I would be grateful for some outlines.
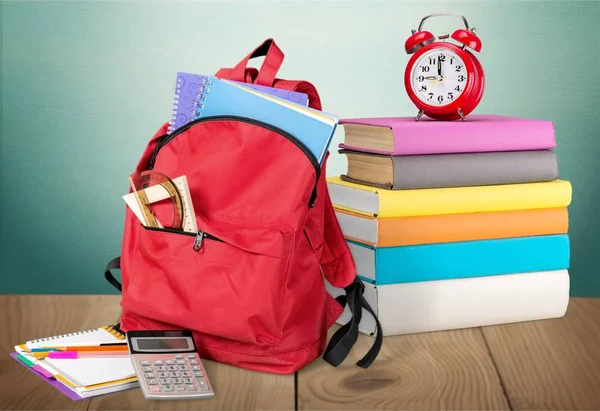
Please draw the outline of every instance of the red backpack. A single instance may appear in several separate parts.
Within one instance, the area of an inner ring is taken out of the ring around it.
[[[336,367],[343,361],[356,341],[363,308],[375,315],[362,296],[364,286],[357,277],[355,265],[336,218],[327,189],[325,162],[321,167],[309,151],[291,135],[268,124],[245,118],[224,116],[200,118],[168,134],[164,124],[150,141],[136,168],[137,172],[152,169],[170,176],[186,175],[200,232],[196,234],[176,230],[149,228],[141,225],[130,209],[126,211],[122,255],[109,263],[104,276],[122,292],[122,330],[192,329],[201,357],[249,369],[280,374],[292,374],[325,352],[324,359]],[[268,39],[232,69],[219,69],[217,77],[307,93],[310,107],[321,109],[320,99],[313,85],[305,81],[282,80],[274,78],[285,56],[272,39]],[[327,348],[327,331],[343,311],[346,304],[352,313],[352,320],[335,332]],[[358,365],[365,368],[373,362],[381,346],[382,334],[378,329],[374,345]],[[335,300],[327,293],[323,277],[334,286],[346,289],[346,296]],[[261,69],[247,68],[248,59],[265,55]],[[110,271],[121,268],[122,287]]]

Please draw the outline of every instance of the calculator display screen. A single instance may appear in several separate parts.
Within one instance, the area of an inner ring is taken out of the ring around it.
[[[175,349],[173,350],[182,349],[190,349],[189,345],[188,340],[184,338],[176,339],[163,339],[153,338],[151,339],[137,339],[137,345],[139,349],[144,350],[152,350]]]
[[[130,338],[129,343],[131,353],[144,353],[187,352],[195,351],[195,346],[192,337],[184,336],[143,336]]]

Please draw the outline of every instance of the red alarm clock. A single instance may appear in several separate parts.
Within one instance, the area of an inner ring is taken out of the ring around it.
[[[456,13],[435,13],[422,18],[418,30],[412,30],[412,34],[405,43],[405,49],[407,53],[412,55],[407,65],[404,78],[406,90],[411,100],[419,110],[415,120],[418,120],[424,114],[433,119],[440,120],[455,120],[460,118],[466,121],[466,116],[475,109],[482,97],[484,89],[484,73],[481,65],[477,58],[467,48],[480,52],[482,44],[474,32],[476,28],[470,28],[465,17]],[[457,29],[452,35],[446,34],[438,36],[439,42],[431,32],[422,30],[424,22],[430,18],[440,16],[456,16],[462,19],[466,28]],[[450,37],[459,45],[444,41]]]

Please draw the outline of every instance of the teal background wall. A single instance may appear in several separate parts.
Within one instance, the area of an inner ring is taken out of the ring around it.
[[[1,3],[1,220],[0,293],[113,293],[102,277],[106,261],[120,253],[124,207],[121,195],[127,191],[127,179],[150,137],[169,115],[176,70],[211,73],[224,66],[231,67],[266,37],[274,37],[286,54],[280,77],[309,79],[318,87],[326,110],[344,117],[414,115],[416,111],[405,94],[402,76],[408,57],[403,50],[404,41],[424,15],[442,10],[463,13],[484,42],[480,58],[486,73],[486,93],[476,113],[496,113],[555,121],[560,178],[572,181],[574,196],[570,209],[572,249],[571,280],[573,296],[600,296],[600,223],[598,219],[600,198],[599,136],[600,68],[600,2],[487,1],[483,2],[226,2],[52,2],[6,1]],[[428,21],[426,28],[439,34],[455,29],[460,21],[448,18]],[[345,159],[334,153],[327,172],[332,176],[345,171]],[[333,143],[334,148],[343,138],[340,130]]]

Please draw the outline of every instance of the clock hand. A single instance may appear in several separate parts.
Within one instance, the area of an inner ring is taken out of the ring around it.
[[[443,78],[438,78],[438,79],[428,84],[428,86],[431,86],[443,80],[441,79]]]
[[[441,76],[428,76],[423,78],[426,80],[441,80]]]
[[[440,56],[442,55],[438,55],[437,70],[438,68],[438,74],[441,78],[442,73],[441,72],[441,63]]]

